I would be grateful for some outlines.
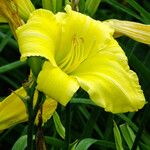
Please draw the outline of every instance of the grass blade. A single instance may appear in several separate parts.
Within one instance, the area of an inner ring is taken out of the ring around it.
[[[143,22],[145,21],[131,9],[124,6],[117,2],[118,1],[112,0],[105,0],[107,3],[120,10],[130,15]]]
[[[116,145],[116,149],[119,150],[124,150],[122,144],[122,140],[121,135],[116,123],[114,121],[114,127],[113,128],[115,140]]]
[[[89,147],[93,144],[97,142],[99,140],[88,138],[81,140],[76,147],[75,150],[88,150]]]
[[[2,51],[9,41],[12,35],[13,34],[9,31],[3,38],[0,44],[0,52],[2,52]]]
[[[132,148],[133,142],[135,138],[135,135],[131,128],[126,124],[122,124],[121,126],[120,124],[120,129],[123,136],[130,150]],[[139,150],[139,147],[136,149]]]
[[[17,68],[22,66],[26,64],[26,61],[22,62],[20,61],[16,61],[12,63],[10,63],[1,67],[0,68],[0,73],[4,73]]]
[[[101,1],[102,0],[86,0],[85,5],[85,13],[91,16],[93,16],[97,10],[99,5]]]
[[[15,143],[12,148],[12,150],[25,150],[25,149],[27,146],[27,135],[23,135],[25,136],[21,136]]]
[[[59,115],[58,116],[57,112],[54,112],[53,117],[54,122],[56,129],[56,130],[60,136],[64,139],[65,137],[65,129],[61,122]]]
[[[134,9],[140,13],[143,18],[145,18],[145,21],[148,23],[150,23],[150,13],[148,12],[134,0],[127,0],[127,1]]]

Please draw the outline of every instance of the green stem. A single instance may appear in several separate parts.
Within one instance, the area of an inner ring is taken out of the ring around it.
[[[29,107],[30,103],[28,103],[28,115],[29,115],[28,119],[28,123],[27,136],[27,150],[33,150],[33,135],[34,123],[32,119],[33,118],[32,115],[33,112],[31,107],[30,106]]]
[[[46,145],[45,144],[44,137],[42,129],[43,120],[42,117],[42,112],[43,110],[41,104],[39,110],[40,111],[37,117],[38,117],[38,126],[36,127],[38,127],[36,135],[36,150],[46,150]]]
[[[30,97],[28,101],[27,102],[28,118],[28,125],[27,136],[28,134],[27,143],[27,150],[33,150],[33,138],[34,124],[36,116],[40,107],[42,103],[42,99],[43,95],[40,91],[38,94],[38,98],[34,108],[33,107],[33,101],[35,90],[35,88],[37,84],[34,80],[34,82],[31,88],[27,89],[27,93],[29,96]],[[32,70],[33,75],[34,79],[36,79],[42,67],[44,60],[43,58],[39,57],[29,57],[27,60],[28,65],[29,65]]]
[[[29,66],[32,70],[32,72],[35,78],[37,78],[38,75],[42,68],[42,66],[45,60],[44,58],[37,56],[32,56],[28,58],[27,61],[27,62]]]
[[[28,133],[27,145],[27,149],[29,150],[33,150],[33,139],[34,123],[39,109],[43,103],[45,99],[45,98],[42,92],[38,92],[38,96],[37,101],[33,109],[33,101],[34,91],[36,84],[36,82],[31,88],[30,90],[29,88],[28,94],[30,94],[30,98],[31,97],[28,102],[27,104],[28,112],[29,117],[28,115],[29,120],[28,125],[28,129],[27,133],[28,131],[27,135]]]
[[[70,132],[71,118],[71,110],[70,103],[68,103],[65,109],[65,116],[66,114],[65,123],[65,141],[64,150],[69,150],[70,136]]]
[[[27,100],[27,104],[28,116],[28,122],[27,137],[27,150],[33,150],[33,133],[34,127],[33,112],[33,101],[34,93],[36,85],[35,81],[32,86],[30,87],[32,88],[27,89],[27,92],[30,98]]]
[[[33,119],[34,121],[36,117],[39,109],[41,107],[45,100],[45,97],[43,93],[42,92],[38,92],[38,98],[33,111],[34,111],[33,115]]]

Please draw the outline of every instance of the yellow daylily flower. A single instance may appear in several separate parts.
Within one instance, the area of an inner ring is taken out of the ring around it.
[[[18,8],[18,12],[22,19],[26,21],[28,18],[31,12],[33,12],[35,10],[34,6],[30,0],[14,0],[15,3]]]
[[[22,25],[22,22],[18,14],[17,9],[15,6],[15,2],[14,4],[12,0],[0,0],[0,16],[2,16],[0,21],[4,21],[5,22],[7,21],[12,29],[13,30],[14,30],[18,27]]]
[[[24,102],[20,99],[18,95],[25,97],[26,96],[26,92],[22,86],[21,88],[20,88],[11,94],[5,99],[1,102],[0,103],[0,131],[1,131],[17,124],[22,122],[26,122],[28,120],[28,116],[26,110],[26,108]],[[44,103],[43,106],[43,122],[45,122],[51,117],[57,106],[57,102],[54,100],[50,98],[47,98]],[[35,93],[34,99],[34,103],[36,102],[37,96],[37,90]],[[38,123],[38,118],[37,116],[35,122]]]
[[[0,13],[0,22],[3,23],[7,23],[8,22],[6,18],[2,15]]]
[[[29,0],[0,0],[0,22],[10,22],[14,24],[17,24],[18,22],[18,18],[17,14],[18,15],[25,21],[27,20],[31,12],[33,12],[35,9],[31,1]],[[16,23],[14,22],[17,21]]]
[[[56,100],[65,106],[80,86],[88,93],[90,97],[98,106],[102,107],[107,111],[115,113],[128,112],[136,111],[144,106],[145,102],[145,99],[139,83],[137,75],[128,68],[127,59],[124,52],[113,37],[114,29],[102,22],[94,20],[87,16],[72,10],[70,6],[67,5],[65,9],[67,13],[57,13],[56,15],[49,11],[44,9],[34,10],[26,24],[18,28],[16,32],[18,40],[22,60],[31,56],[40,56],[46,58],[46,60],[41,71],[38,76],[37,81],[37,89],[43,92],[51,98]]]
[[[146,44],[150,44],[150,25],[145,25],[143,24],[130,21],[125,21],[114,19],[109,19],[111,20],[107,20],[103,22],[109,25],[113,28],[115,29],[115,34],[116,38],[118,36],[125,35],[139,42],[145,43]]]

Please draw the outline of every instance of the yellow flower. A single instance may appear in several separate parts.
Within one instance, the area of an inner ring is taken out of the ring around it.
[[[68,103],[74,94],[80,87],[88,93],[92,101],[94,101],[98,106],[102,107],[107,111],[115,113],[128,112],[136,111],[144,106],[145,100],[143,93],[139,84],[137,75],[132,71],[129,68],[125,54],[113,37],[114,29],[108,25],[99,21],[96,21],[87,16],[71,10],[71,6],[65,6],[66,13],[57,13],[55,16],[52,12],[43,9],[35,10],[31,15],[26,24],[20,27],[16,30],[22,60],[31,56],[40,56],[46,59],[42,69],[39,74],[37,80],[37,89],[45,93],[47,96],[56,100],[64,106]]]
[[[22,26],[22,22],[18,14],[17,9],[14,2],[11,0],[0,0],[0,22],[8,22],[12,29],[12,30],[16,30],[16,28],[20,26],[21,24]]]
[[[8,22],[6,18],[2,15],[0,13],[0,22],[3,23],[7,23]]]
[[[20,0],[22,1],[18,0],[0,0],[0,23],[9,23],[11,29],[15,37],[16,37],[15,32],[16,29],[24,23],[28,18],[31,12],[34,11],[35,8],[34,7],[30,0]]]
[[[10,22],[14,24],[15,24],[15,21],[19,22],[18,21],[18,15],[24,20],[26,21],[28,18],[31,12],[33,12],[35,9],[31,1],[29,0],[0,0],[0,22]]]
[[[0,103],[0,131],[6,129],[19,123],[24,122],[28,120],[28,116],[26,110],[25,104],[23,102],[19,97],[18,95],[25,97],[26,95],[26,93],[22,86],[21,88],[17,90],[14,92],[1,102]],[[51,117],[57,106],[57,102],[54,100],[50,98],[47,98],[44,103],[43,106],[43,122],[45,122]],[[34,103],[36,102],[37,96],[37,90],[35,93],[34,99]],[[38,116],[35,121],[37,124],[38,122]]]
[[[107,20],[103,22],[109,25],[113,28],[114,28],[116,33],[115,34],[116,38],[118,36],[124,35],[128,36],[133,39],[139,42],[145,43],[146,44],[150,44],[150,25],[146,25],[139,23],[128,21],[123,21],[115,19],[109,19],[111,20]]]
[[[18,12],[21,17],[23,20],[27,20],[31,12],[33,12],[35,10],[34,6],[30,0],[14,0],[15,3],[18,8]]]

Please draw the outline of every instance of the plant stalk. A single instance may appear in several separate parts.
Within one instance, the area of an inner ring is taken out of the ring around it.
[[[71,108],[70,103],[68,103],[65,109],[65,117],[66,115],[65,122],[65,141],[64,150],[69,150],[70,136],[70,132],[71,118]]]

